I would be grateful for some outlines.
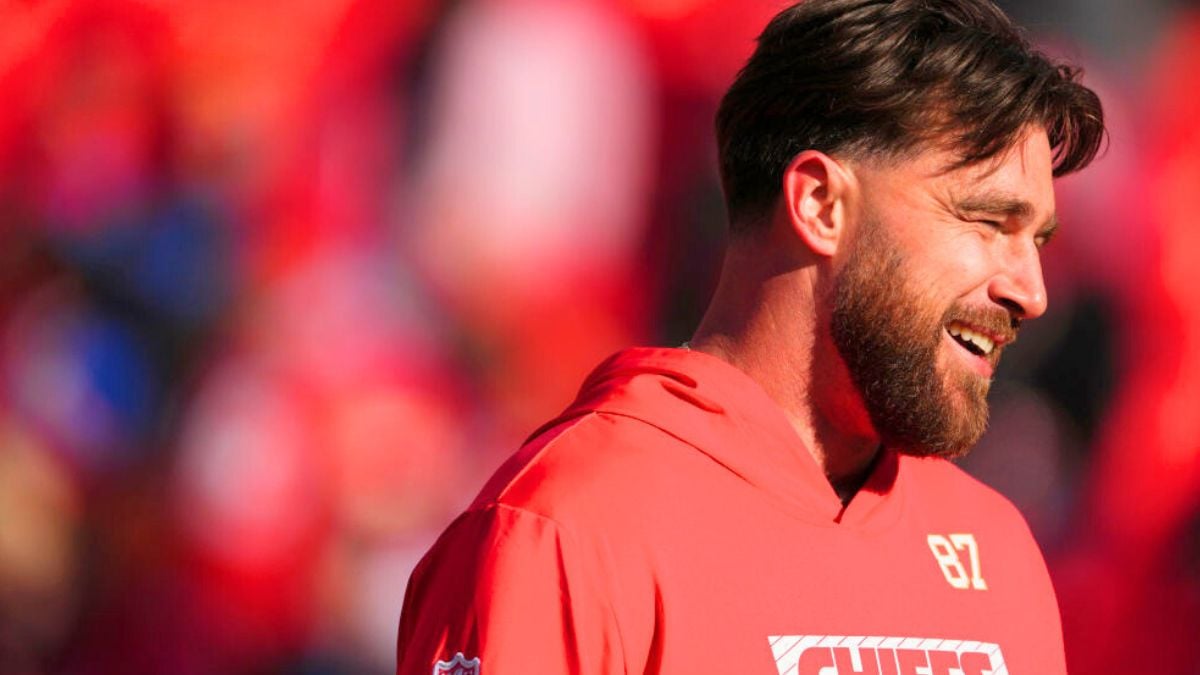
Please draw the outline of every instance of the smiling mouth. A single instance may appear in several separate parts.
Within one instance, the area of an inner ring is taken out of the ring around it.
[[[973,355],[986,358],[991,356],[996,348],[996,342],[990,337],[972,329],[966,325],[956,322],[952,322],[946,326],[946,330],[957,343]]]

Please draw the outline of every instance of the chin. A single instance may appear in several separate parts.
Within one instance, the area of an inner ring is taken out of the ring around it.
[[[935,444],[889,443],[885,441],[885,446],[902,455],[923,458],[939,458],[949,460],[955,460],[967,455],[974,446],[975,442],[967,444]]]
[[[969,376],[958,380],[957,386],[943,387],[940,405],[925,407],[920,424],[912,428],[889,430],[881,435],[884,445],[902,454],[919,457],[938,457],[946,459],[955,459],[965,456],[978,442],[986,430],[988,421],[988,405],[986,399],[989,381]],[[888,425],[879,425],[886,430]]]

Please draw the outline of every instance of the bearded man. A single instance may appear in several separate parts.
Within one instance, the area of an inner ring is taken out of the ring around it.
[[[1011,504],[946,461],[969,450],[987,426],[986,392],[998,360],[1023,323],[1047,309],[1039,253],[1057,227],[1052,178],[1083,168],[1094,158],[1104,133],[1100,102],[1071,69],[1036,53],[989,0],[809,0],[777,15],[721,103],[716,130],[732,234],[718,288],[689,349],[633,348],[610,357],[587,379],[575,403],[531,437],[442,536],[412,574],[400,627],[400,673],[760,673],[916,675],[1065,672],[1059,615],[1045,565],[1024,521]]]

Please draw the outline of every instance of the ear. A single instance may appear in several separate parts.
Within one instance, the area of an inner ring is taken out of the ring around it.
[[[815,254],[831,257],[836,253],[847,228],[846,220],[854,188],[854,178],[843,165],[820,151],[806,150],[795,157],[785,170],[782,187],[783,205],[793,230]]]

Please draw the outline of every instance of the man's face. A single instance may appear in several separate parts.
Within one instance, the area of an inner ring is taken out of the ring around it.
[[[832,339],[860,395],[872,425],[884,444],[910,454],[952,456],[964,454],[982,435],[987,421],[986,391],[1003,347],[1015,339],[1020,321],[1043,314],[1047,302],[1040,268],[1040,248],[1055,227],[1050,148],[1045,133],[1035,128],[1009,152],[991,162],[946,173],[951,154],[931,151],[905,162],[856,166],[864,203],[855,238],[834,282],[831,327]]]

